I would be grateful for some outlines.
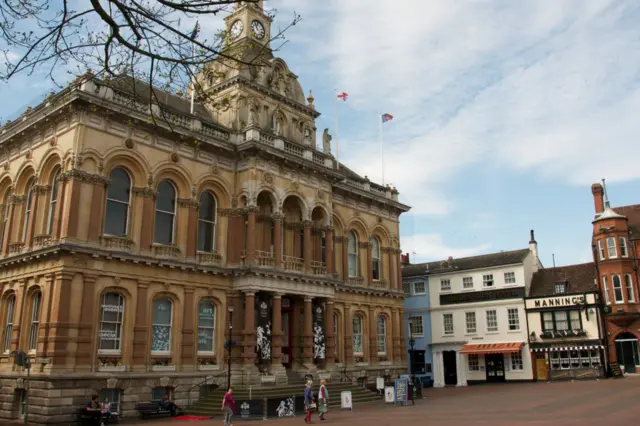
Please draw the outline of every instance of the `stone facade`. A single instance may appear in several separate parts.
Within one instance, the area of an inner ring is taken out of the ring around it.
[[[279,382],[309,373],[338,378],[345,371],[354,379],[364,373],[369,379],[406,370],[399,242],[399,215],[410,208],[398,202],[398,191],[364,179],[336,162],[330,151],[330,137],[325,133],[322,149],[316,149],[315,109],[312,96],[305,100],[296,76],[266,48],[261,67],[245,66],[223,74],[214,63],[197,77],[207,92],[190,114],[189,99],[158,91],[164,100],[159,105],[137,97],[145,86],[130,79],[102,80],[88,74],[0,130],[0,210],[2,217],[0,280],[0,418],[19,418],[26,373],[15,365],[10,352],[23,349],[32,359],[29,421],[41,423],[69,422],[94,393],[115,397],[120,415],[131,415],[136,401],[147,401],[167,389],[179,405],[186,405],[204,382],[226,382],[226,341],[232,326],[232,382],[239,386],[261,383],[259,371]],[[261,20],[268,28],[270,21],[258,4],[238,6],[227,22]],[[242,33],[228,47],[245,53],[261,43],[256,36]]]

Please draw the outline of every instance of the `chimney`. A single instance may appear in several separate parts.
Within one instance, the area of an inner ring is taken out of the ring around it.
[[[405,253],[407,254],[401,254],[401,264],[402,266],[406,266],[410,264],[409,255],[409,253]]]
[[[534,273],[536,269],[537,271],[537,266],[539,261],[538,252],[537,242],[536,242],[534,234],[534,230],[530,230],[530,234],[529,249],[532,254],[533,254],[536,267],[534,269]]]
[[[602,185],[600,183],[592,184],[592,192],[594,199],[595,212],[598,214],[602,213],[604,210],[604,201],[603,197],[604,193]]]

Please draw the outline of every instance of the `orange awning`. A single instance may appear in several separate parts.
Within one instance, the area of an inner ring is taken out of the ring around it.
[[[467,344],[463,346],[460,352],[462,354],[473,354],[496,353],[504,353],[519,352],[525,342],[512,342],[510,343],[502,343],[480,344]]]

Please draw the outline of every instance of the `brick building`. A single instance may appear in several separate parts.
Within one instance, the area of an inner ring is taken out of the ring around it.
[[[639,279],[638,270],[638,260],[640,256],[640,205],[631,205],[612,208],[607,198],[606,191],[601,184],[593,184],[592,189],[596,214],[593,222],[593,236],[592,245],[598,280],[605,304],[606,332],[606,340],[608,344],[609,362],[618,363],[625,373],[635,373],[640,371],[640,353],[638,349],[638,340],[640,336],[640,310],[638,286]]]

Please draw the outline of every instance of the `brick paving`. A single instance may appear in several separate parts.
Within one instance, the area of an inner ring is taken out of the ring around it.
[[[314,415],[314,425],[341,425],[394,426],[409,424],[423,424],[431,426],[506,425],[512,426],[591,425],[635,424],[640,416],[640,378],[629,377],[619,380],[552,383],[531,383],[484,385],[459,388],[427,389],[423,400],[417,401],[415,406],[395,407],[378,403],[356,406],[352,412],[330,411],[325,422],[320,422]],[[151,426],[199,426],[222,425],[220,419],[194,422],[186,422],[166,420],[149,422]],[[304,425],[302,416],[288,419],[260,421],[261,426],[283,426]],[[257,424],[235,418],[234,426]]]

